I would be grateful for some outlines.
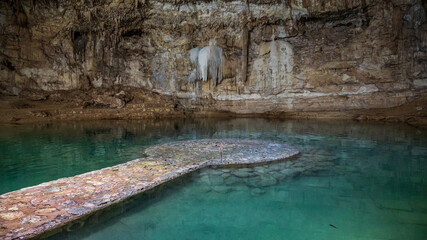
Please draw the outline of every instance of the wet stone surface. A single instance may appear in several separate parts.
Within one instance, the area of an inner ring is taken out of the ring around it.
[[[194,140],[166,143],[150,147],[145,151],[148,157],[138,159],[122,164],[71,177],[48,182],[0,195],[0,239],[17,239],[30,238],[63,225],[95,211],[147,190],[182,175],[207,166],[254,164],[282,160],[297,155],[299,151],[285,144],[267,141],[230,139],[216,139],[211,140]],[[253,180],[245,183],[249,185],[253,184],[262,186],[274,184],[277,180],[262,167],[248,168],[243,167],[238,169],[214,171],[208,176],[202,176],[201,181],[208,180],[216,191],[228,192],[226,185],[243,177],[254,176]],[[297,166],[293,164],[293,172]]]
[[[329,170],[332,168],[336,168],[332,162],[330,156],[325,154],[324,150],[314,150],[306,153],[295,161],[282,161],[269,164],[251,166],[247,166],[235,168],[206,168],[192,180],[203,185],[204,192],[228,193],[234,191],[250,191],[252,196],[257,196],[265,194],[268,187],[274,186],[280,184],[280,182],[289,180],[299,176],[311,176],[320,172]],[[340,169],[336,169],[335,170],[340,171]]]

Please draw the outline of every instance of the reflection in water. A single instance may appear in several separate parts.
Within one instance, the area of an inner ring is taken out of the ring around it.
[[[5,126],[0,126],[0,191],[4,192],[65,176],[69,176],[127,161],[139,157],[148,145],[175,140],[210,138],[238,138],[265,139],[286,142],[295,146],[302,152],[300,157],[292,161],[239,169],[206,169],[164,189],[140,197],[132,201],[91,217],[86,224],[79,223],[68,228],[72,233],[55,237],[59,239],[120,239],[124,238],[163,239],[422,239],[427,233],[427,135],[425,130],[397,124],[361,123],[337,121],[284,121],[269,119],[190,119],[174,121],[130,121],[76,122],[56,124]]]

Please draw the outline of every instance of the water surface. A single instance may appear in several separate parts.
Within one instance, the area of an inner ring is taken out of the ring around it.
[[[94,221],[89,221],[80,228],[70,228],[71,233],[54,236],[58,239],[317,239],[425,239],[427,232],[427,135],[425,130],[397,124],[362,123],[335,121],[287,121],[260,119],[199,120],[162,121],[139,121],[77,122],[62,124],[0,126],[0,171],[1,191],[5,192],[51,180],[113,165],[139,157],[148,145],[175,140],[210,138],[237,138],[264,139],[286,142],[295,146],[302,152],[302,156],[291,163],[277,163],[259,167],[243,169],[207,169],[192,175],[179,183],[140,198],[111,212],[118,215],[112,218],[100,216]]]

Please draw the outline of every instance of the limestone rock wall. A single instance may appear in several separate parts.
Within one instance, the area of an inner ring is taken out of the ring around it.
[[[42,90],[48,92],[63,90],[117,89],[117,86],[137,88],[172,96],[189,109],[195,107],[199,110],[228,111],[239,113],[289,112],[296,111],[334,111],[392,107],[404,104],[427,92],[427,4],[421,0],[251,0],[247,1],[137,0],[57,0],[9,0],[0,2],[0,92],[17,95],[23,90]],[[222,82],[217,85],[210,79],[204,81],[197,78],[197,66],[190,59],[190,49],[207,47],[212,40],[222,51]]]

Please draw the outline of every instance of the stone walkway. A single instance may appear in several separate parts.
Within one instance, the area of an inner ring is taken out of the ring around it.
[[[268,141],[229,139],[193,140],[167,143],[149,147],[146,151],[147,157],[134,160],[123,164],[94,171],[68,178],[64,178],[0,195],[0,239],[21,239],[34,237],[42,233],[64,225],[83,216],[111,205],[131,196],[145,191],[177,177],[201,168],[214,165],[229,165],[252,164],[281,160],[294,156],[299,153],[296,149],[287,145]]]

